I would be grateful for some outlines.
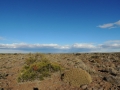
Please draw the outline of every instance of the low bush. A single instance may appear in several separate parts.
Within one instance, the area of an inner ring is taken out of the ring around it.
[[[57,63],[51,62],[46,58],[41,57],[43,58],[39,59],[41,58],[31,57],[27,59],[26,60],[25,65],[23,67],[18,77],[18,82],[28,81],[37,79],[42,80],[45,78],[43,77],[47,77],[52,76],[50,75],[54,72],[60,71],[61,70],[61,66]]]

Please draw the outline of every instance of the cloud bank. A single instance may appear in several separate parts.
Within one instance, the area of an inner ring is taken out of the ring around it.
[[[97,26],[100,28],[106,28],[111,29],[112,28],[116,28],[120,26],[120,19],[119,21],[112,23],[108,23],[101,25]]]
[[[24,53],[35,52],[50,53],[68,53],[83,52],[120,52],[120,40],[116,40],[112,41],[108,41],[102,44],[96,44],[98,45],[91,43],[76,43],[72,45],[66,45],[50,44],[34,44],[20,43],[4,44],[0,44],[0,53]]]

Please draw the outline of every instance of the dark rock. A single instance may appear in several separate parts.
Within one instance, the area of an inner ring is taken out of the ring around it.
[[[112,84],[119,86],[120,86],[120,77],[114,77],[109,75],[109,76],[104,77],[103,80],[104,80],[111,83]]]
[[[4,88],[0,88],[0,90],[4,90]]]
[[[97,71],[104,72],[108,73],[108,71],[106,70],[99,70]]]
[[[33,90],[40,90],[37,88],[33,88]]]
[[[82,55],[80,53],[76,53],[75,55]]]
[[[9,74],[4,75],[7,77]]]

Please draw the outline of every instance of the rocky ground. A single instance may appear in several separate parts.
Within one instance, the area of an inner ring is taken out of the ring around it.
[[[66,70],[70,68],[80,68],[86,71],[90,74],[92,78],[92,82],[91,83],[87,85],[83,85],[79,87],[74,87],[71,85],[62,81],[60,72],[52,73],[54,74],[50,77],[44,79],[46,80],[41,81],[37,80],[32,81],[22,82],[18,83],[17,80],[18,75],[23,66],[24,66],[25,60],[30,54],[20,54],[14,53],[16,54],[0,54],[0,90],[120,90],[120,53],[81,53],[63,54],[45,54],[46,57],[50,60],[58,63],[64,67],[65,67]]]

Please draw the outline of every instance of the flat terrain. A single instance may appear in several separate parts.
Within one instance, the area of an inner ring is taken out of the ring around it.
[[[58,72],[53,73],[51,77],[48,77],[41,81],[39,80],[30,81],[24,82],[19,82],[18,84],[17,78],[21,70],[25,63],[26,58],[30,57],[33,54],[21,54],[16,53],[12,54],[0,54],[0,90],[41,90],[120,90],[120,53],[80,53],[62,54],[45,54],[45,57],[49,59],[51,62],[55,62],[60,64],[61,66],[65,68],[65,71],[70,69],[73,68],[80,68],[86,71],[90,74],[92,78],[92,82],[90,84],[79,86],[81,87],[75,87],[70,84],[64,82],[61,78],[61,74],[62,73]],[[39,56],[38,52],[37,55]]]

